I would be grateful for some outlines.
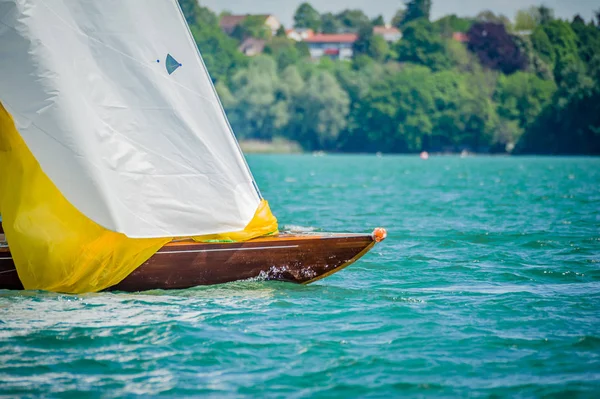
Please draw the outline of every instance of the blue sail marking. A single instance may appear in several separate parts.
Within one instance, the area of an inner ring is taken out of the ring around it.
[[[170,75],[175,72],[178,68],[182,66],[182,64],[177,61],[174,57],[169,54],[167,54],[166,61],[166,63],[165,61],[167,71]]]

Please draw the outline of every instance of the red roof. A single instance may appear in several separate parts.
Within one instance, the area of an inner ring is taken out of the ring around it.
[[[400,32],[397,28],[393,27],[381,26],[375,26],[372,31],[376,34],[381,34],[379,35],[388,34],[400,34]]]
[[[285,31],[287,35],[294,33],[296,33],[299,35],[305,34],[307,37],[312,36],[314,35],[314,31],[311,29],[304,29],[290,28]]]
[[[221,28],[225,29],[230,28],[234,28],[242,22],[249,16],[252,14],[247,14],[245,15],[223,15],[220,19],[219,24]],[[264,14],[259,14],[254,16],[259,17],[266,19],[264,20],[268,19],[270,15]]]
[[[358,34],[349,33],[347,34],[316,34],[313,36],[306,39],[305,38],[305,42],[310,43],[354,43],[358,38]]]
[[[467,34],[460,32],[454,32],[452,38],[453,36],[453,40],[463,43],[468,42],[468,38]]]
[[[266,42],[267,41],[258,39],[252,38],[246,38],[241,44],[238,49],[242,52],[246,54],[246,53],[251,51],[258,54],[258,53],[262,53],[266,44]]]
[[[242,22],[247,16],[248,15],[225,15],[221,17],[220,22],[220,26],[223,28],[232,28],[236,26]]]

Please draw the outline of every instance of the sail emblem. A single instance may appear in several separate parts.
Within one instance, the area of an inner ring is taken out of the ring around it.
[[[169,54],[167,54],[166,61],[166,67],[167,71],[170,75],[175,72],[178,68],[182,66],[182,64],[177,61],[174,57]]]

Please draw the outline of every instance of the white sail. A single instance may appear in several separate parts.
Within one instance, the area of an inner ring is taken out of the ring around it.
[[[250,173],[233,135],[176,0],[0,0],[0,101],[11,114],[21,135],[43,170],[68,200],[87,217],[109,230],[123,233],[132,238],[190,236],[243,230],[261,202]]]

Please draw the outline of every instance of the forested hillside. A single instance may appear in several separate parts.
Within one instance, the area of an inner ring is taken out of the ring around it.
[[[296,28],[308,28],[325,33],[358,32],[352,61],[311,60],[305,43],[288,39],[283,28],[273,37],[265,32],[257,21],[250,18],[229,38],[219,27],[219,16],[192,0],[179,0],[238,138],[269,140],[283,138],[299,142],[305,150],[364,152],[471,151],[496,153],[581,154],[600,154],[600,13],[595,21],[585,21],[577,16],[571,22],[555,18],[551,9],[542,6],[519,11],[513,20],[486,10],[469,19],[450,15],[434,21],[430,17],[431,0],[413,0],[401,4],[396,14],[371,20],[360,10],[344,10],[337,14],[321,14],[307,2],[299,6],[294,19]],[[268,38],[263,55],[247,57],[238,51],[239,41],[247,37]],[[401,30],[403,38],[390,44],[373,33],[373,26],[389,22]]]

